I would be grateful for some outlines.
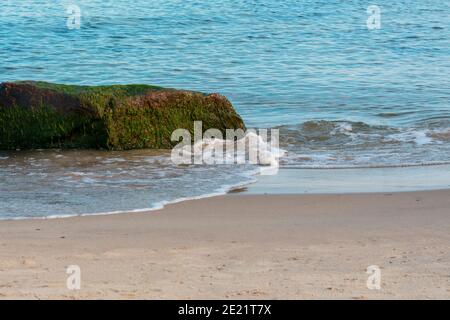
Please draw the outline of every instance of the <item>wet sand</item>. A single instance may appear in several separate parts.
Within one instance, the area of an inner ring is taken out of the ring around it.
[[[163,298],[252,299],[373,299],[377,298],[410,299],[450,299],[450,190],[417,192],[334,195],[249,195],[237,194],[173,204],[160,211],[114,215],[41,220],[0,221],[0,299],[85,299],[110,298],[114,299]],[[69,264],[81,267],[81,290],[71,291],[66,288],[66,268]],[[367,278],[366,269],[371,264],[381,268],[381,290],[369,290],[366,285]]]

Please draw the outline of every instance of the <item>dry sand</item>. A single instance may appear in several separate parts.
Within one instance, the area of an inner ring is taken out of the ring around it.
[[[357,299],[390,298],[450,299],[450,190],[424,192],[381,194],[325,195],[230,195],[170,205],[163,210],[146,213],[42,220],[0,221],[0,299],[107,298],[119,299],[154,298],[265,299],[334,298]],[[67,265],[80,265],[82,286],[80,291],[69,291],[66,287]],[[378,265],[381,269],[381,290],[368,290],[366,268],[370,265]]]

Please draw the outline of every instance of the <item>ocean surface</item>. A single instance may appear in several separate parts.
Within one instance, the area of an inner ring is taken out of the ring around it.
[[[377,168],[450,164],[450,1],[358,1],[266,0],[194,1],[184,0],[124,1],[77,0],[65,1],[36,0],[22,1],[3,0],[0,4],[0,81],[37,80],[75,84],[142,83],[210,92],[220,92],[230,99],[249,127],[280,129],[280,147],[288,152],[281,160],[282,168],[314,169],[347,168]],[[114,212],[162,207],[165,203],[225,192],[232,187],[255,181],[258,169],[251,165],[229,166],[176,166],[169,161],[169,151],[136,151],[124,152],[38,150],[30,151],[0,152],[0,218],[39,217]],[[381,10],[381,28],[369,30],[366,24],[368,4],[377,4]],[[81,10],[79,29],[68,29],[68,5],[76,4]]]

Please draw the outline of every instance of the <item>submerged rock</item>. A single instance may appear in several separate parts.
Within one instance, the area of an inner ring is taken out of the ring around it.
[[[174,129],[183,128],[193,132],[193,121],[203,121],[203,129],[216,128],[223,132],[227,129],[245,129],[244,123],[231,104],[224,96],[217,94],[206,94],[190,91],[170,89],[146,85],[81,86],[55,84],[43,82],[24,81],[0,84],[0,149],[61,148],[101,148],[115,150],[146,148],[170,148],[177,143],[169,140]]]

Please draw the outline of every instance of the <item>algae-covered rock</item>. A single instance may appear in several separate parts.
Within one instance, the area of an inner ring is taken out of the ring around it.
[[[208,94],[143,85],[79,86],[54,84],[43,82],[24,81],[0,84],[0,149],[61,148],[102,148],[116,150],[143,148],[170,148],[176,143],[169,140],[174,129],[183,128],[193,132],[193,121],[203,121],[203,131],[214,127],[224,132],[227,129],[245,128],[242,120],[226,98],[218,94]]]

